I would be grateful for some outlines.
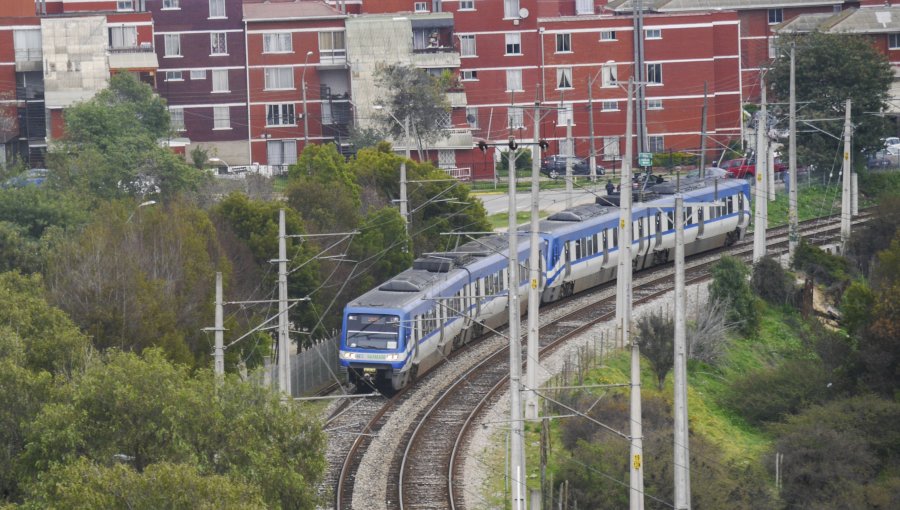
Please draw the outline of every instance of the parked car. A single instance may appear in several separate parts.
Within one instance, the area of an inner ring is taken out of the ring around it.
[[[553,155],[542,159],[540,172],[554,179],[566,174],[566,164],[567,156],[563,155]],[[572,175],[590,175],[590,165],[588,160],[582,159],[575,157],[570,157],[572,162]],[[605,175],[605,169],[600,165],[596,165],[596,175]]]
[[[896,167],[900,161],[900,156],[891,152],[887,149],[883,149],[866,155],[867,158],[866,163],[868,169]]]
[[[883,139],[884,145],[886,148],[892,146],[900,145],[900,137],[887,137]]]
[[[722,168],[726,170],[732,178],[743,178],[755,176],[755,169],[756,163],[755,158],[751,157],[752,158],[742,158],[729,160],[722,164]],[[787,165],[782,162],[779,159],[775,159],[774,169],[776,173],[787,171]]]

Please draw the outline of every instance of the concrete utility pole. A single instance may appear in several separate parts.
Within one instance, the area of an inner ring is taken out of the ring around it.
[[[771,140],[767,137],[767,182],[767,196],[769,201],[776,201],[775,184],[775,167],[774,163],[775,159],[775,152],[777,148],[781,147],[781,145]]]
[[[851,219],[852,215],[851,206],[851,161],[850,157],[851,145],[851,99],[846,99],[844,132],[843,137],[844,147],[842,173],[842,198],[841,221],[841,248],[843,254],[846,251],[851,233]]]
[[[594,120],[594,116],[592,92],[593,84],[595,80],[596,76],[594,77],[588,77],[588,106],[589,122],[590,144],[590,158],[589,160],[590,176],[591,183],[596,181],[596,152],[595,141]],[[537,133],[534,137],[537,138]]]
[[[526,394],[525,415],[526,419],[538,419],[538,399],[535,390],[537,386],[537,372],[539,356],[539,317],[540,295],[542,288],[540,264],[539,211],[540,169],[539,120],[540,113],[539,102],[535,102],[533,118],[534,130],[532,156],[530,241],[529,268],[528,317],[528,328],[526,356]]]
[[[767,160],[767,114],[765,76],[761,71],[760,76],[760,84],[762,103],[758,116],[756,154],[754,198],[755,205],[753,262],[756,262],[766,255],[766,232],[767,216],[766,171],[765,167]]]
[[[574,143],[572,135],[572,119],[573,111],[566,110],[567,112],[567,122],[566,135],[567,143],[566,166],[566,207],[570,209],[573,205],[573,173],[572,169],[574,156]]]
[[[405,157],[401,163],[400,174],[400,212],[404,221],[407,237],[409,234],[409,228],[410,220],[408,210],[407,172],[406,163],[410,158],[410,147],[411,143],[409,127],[409,116],[407,115],[404,120],[404,132],[406,140]]]
[[[706,141],[707,123],[708,101],[708,82],[704,80],[704,94],[701,118],[701,136],[700,159],[700,163],[699,174],[701,178],[705,177],[706,153]]]
[[[309,136],[307,104],[307,89],[305,77],[309,59],[309,57],[313,55],[313,51],[307,51],[306,57],[303,70],[301,74],[302,102],[304,127],[304,151],[309,142]]]
[[[224,376],[224,342],[223,299],[222,272],[216,272],[215,293],[215,314],[214,337],[214,372],[216,376],[217,384],[220,384]]]
[[[623,162],[620,195],[619,254],[617,279],[620,283],[620,292],[617,301],[617,314],[616,321],[620,345],[624,347],[630,341],[632,349],[631,364],[630,427],[630,510],[643,510],[643,473],[640,362],[640,356],[637,342],[630,338],[632,294],[632,214],[631,165],[633,156],[632,141],[632,126],[634,81],[630,78],[628,86],[628,99],[626,117],[626,156]]]
[[[279,297],[278,308],[279,312],[278,323],[278,374],[279,388],[285,397],[291,397],[291,371],[289,347],[289,337],[287,283],[287,260],[286,237],[285,212],[283,208],[279,212],[279,252],[277,261],[278,265],[278,291]]]
[[[509,197],[508,228],[509,260],[508,273],[508,315],[509,324],[510,402],[511,415],[510,422],[510,471],[512,506],[513,510],[524,510],[526,506],[526,479],[524,445],[523,418],[521,402],[521,346],[519,329],[520,309],[518,291],[519,286],[518,267],[518,242],[516,216],[516,195],[515,150],[517,146],[514,137],[510,136],[508,192]]]
[[[685,254],[684,249],[684,215],[683,198],[680,193],[675,196],[675,225],[676,229],[675,250],[675,321],[674,344],[674,461],[675,510],[685,510],[690,508],[689,453],[689,429],[687,403],[686,332]]]
[[[633,12],[634,17],[633,21],[634,43],[634,60],[635,64],[633,76],[637,83],[642,84],[646,83],[647,79],[645,66],[644,49],[643,4],[642,0],[637,0],[635,7],[637,12]],[[647,147],[646,130],[645,91],[643,87],[639,86],[636,88],[637,116],[636,120],[637,126],[637,146],[638,152],[646,152]]]
[[[858,172],[852,172],[851,189],[851,212],[852,216],[856,216],[859,214],[858,207]]]
[[[789,209],[789,258],[793,259],[799,244],[798,201],[798,183],[796,153],[796,106],[795,61],[795,44],[792,42],[790,52],[789,108],[789,171],[789,195],[788,199]]]

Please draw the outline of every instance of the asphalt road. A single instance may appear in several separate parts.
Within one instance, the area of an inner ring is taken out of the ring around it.
[[[539,197],[539,210],[547,212],[554,212],[567,208],[566,198],[567,194],[563,188],[562,190],[541,190]],[[489,215],[507,212],[509,200],[507,194],[503,192],[497,193],[480,193],[472,193],[481,199]],[[572,205],[577,205],[594,202],[596,195],[605,196],[606,192],[601,184],[594,187],[576,187],[572,195]],[[521,192],[516,195],[516,212],[529,212],[531,207],[531,192]]]

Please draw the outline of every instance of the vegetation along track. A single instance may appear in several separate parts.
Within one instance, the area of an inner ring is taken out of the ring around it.
[[[444,363],[371,413],[367,424],[352,431],[347,437],[353,443],[340,449],[346,453],[335,489],[335,508],[386,508],[421,509],[462,508],[461,458],[470,425],[478,422],[478,414],[496,399],[506,386],[508,371],[508,352],[504,341],[497,335],[487,335],[484,340],[455,353]],[[542,309],[540,335],[541,357],[546,355],[596,324],[610,320],[615,314],[615,297],[596,298],[614,283],[609,283]],[[669,292],[674,282],[673,265],[667,264],[638,273],[633,289],[634,304],[641,304]],[[688,261],[686,280],[688,284],[708,279],[711,266],[724,254],[749,259],[752,255],[752,236],[746,236],[745,240],[731,247],[696,255]],[[838,217],[801,222],[801,236],[815,243],[832,242],[841,225]],[[768,229],[768,254],[780,254],[787,250],[787,227]],[[359,470],[374,441],[391,443],[377,455],[380,473],[365,473]],[[363,504],[353,505],[354,495],[356,493],[384,495],[380,502],[367,498]],[[469,356],[468,365],[463,366],[469,352],[480,343],[491,344],[489,350],[481,355]],[[440,374],[447,364],[456,365],[455,375],[450,377]],[[357,483],[384,486],[364,491],[356,487]],[[868,220],[869,214],[863,211],[853,222],[857,224]],[[363,412],[352,411],[352,415],[358,420],[364,419]],[[384,402],[374,398],[373,408]]]

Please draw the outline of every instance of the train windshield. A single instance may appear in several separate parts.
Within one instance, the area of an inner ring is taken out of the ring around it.
[[[388,350],[397,349],[399,344],[399,333],[400,321],[398,316],[392,315],[360,314],[351,314],[347,316],[346,337],[346,346],[351,348],[382,349]]]

